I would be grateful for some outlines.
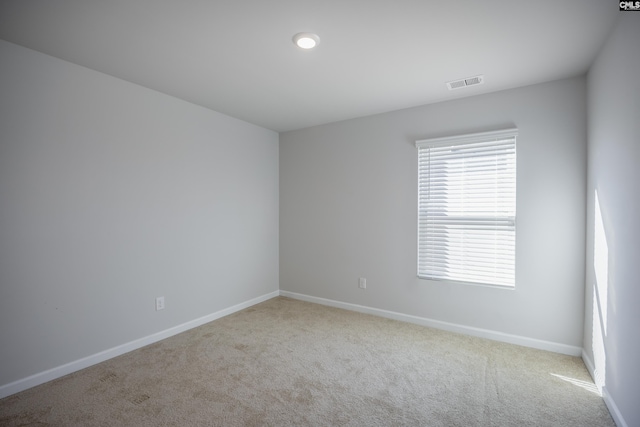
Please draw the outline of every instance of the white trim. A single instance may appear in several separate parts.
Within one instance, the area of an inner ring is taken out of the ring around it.
[[[518,128],[510,128],[501,130],[468,134],[419,140],[415,142],[416,147],[419,148],[427,146],[431,147],[440,145],[457,144],[480,142],[487,142],[487,141],[513,138],[518,136]]]
[[[0,386],[0,399],[8,396],[69,374],[151,344],[202,325],[278,296],[280,291],[275,291],[204,316],[179,325],[121,345],[48,370],[30,376],[4,385]]]
[[[291,298],[349,310],[407,322],[434,328],[498,341],[569,355],[574,356],[581,356],[582,349],[579,347],[547,341],[478,328],[436,320],[354,304],[285,291],[280,290],[280,295]]]
[[[607,390],[606,385],[602,385],[601,395],[615,423],[617,427],[628,427],[628,425],[624,419],[613,399]],[[581,358],[595,383],[595,369],[594,364],[584,349],[583,348]]]
[[[593,363],[589,357],[584,349],[582,349],[581,353],[581,357],[590,375],[594,381],[595,383],[595,368]]]
[[[603,386],[602,391],[602,397],[617,427],[628,427],[628,425],[624,419],[613,399],[607,390],[606,386]]]

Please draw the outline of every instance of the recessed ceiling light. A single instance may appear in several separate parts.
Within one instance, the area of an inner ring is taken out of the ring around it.
[[[315,47],[319,44],[320,40],[317,34],[310,33],[297,33],[293,38],[293,42],[299,47],[303,49],[311,49]]]

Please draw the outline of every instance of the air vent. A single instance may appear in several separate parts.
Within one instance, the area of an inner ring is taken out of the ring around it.
[[[483,75],[478,75],[480,76],[476,76],[449,82],[446,83],[449,90],[453,90],[484,83],[484,79]]]

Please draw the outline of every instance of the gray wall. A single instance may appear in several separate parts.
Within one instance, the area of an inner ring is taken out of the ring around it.
[[[588,143],[589,162],[587,215],[586,294],[584,346],[587,361],[592,364],[598,384],[604,387],[605,399],[614,413],[620,414],[628,426],[640,426],[640,294],[640,24],[640,13],[621,13],[620,19],[588,74]]]
[[[580,348],[583,337],[586,156],[586,82],[583,77],[565,80],[430,105],[284,133],[280,137],[280,286],[281,290],[503,333]],[[421,280],[416,277],[417,155],[414,140],[498,129],[515,126],[521,131],[517,143],[517,265],[515,290]],[[368,278],[367,290],[358,289],[358,277]]]
[[[0,41],[0,361],[0,386],[278,290],[278,134],[144,88],[42,54]],[[157,313],[154,306],[155,296],[166,296],[166,309]]]

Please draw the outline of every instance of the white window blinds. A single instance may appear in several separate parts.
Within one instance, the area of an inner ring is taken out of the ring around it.
[[[517,128],[500,131],[417,141],[419,162],[418,239],[418,276],[427,279],[456,281],[514,287],[515,280],[516,159],[516,144]]]

